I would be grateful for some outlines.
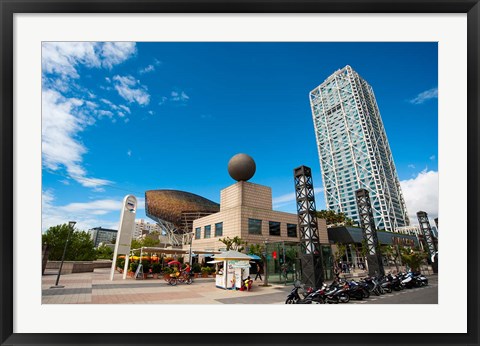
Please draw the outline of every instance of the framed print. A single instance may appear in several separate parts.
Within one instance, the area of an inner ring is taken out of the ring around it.
[[[314,1],[301,3],[290,1],[203,1],[92,2],[46,1],[29,2],[1,0],[1,139],[1,245],[1,344],[243,344],[419,344],[478,345],[478,237],[477,233],[479,78],[479,1]]]

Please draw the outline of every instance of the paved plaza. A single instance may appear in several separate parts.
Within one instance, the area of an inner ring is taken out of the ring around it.
[[[65,286],[64,288],[49,288],[55,284],[56,276],[56,271],[47,271],[42,278],[42,304],[177,304],[283,304],[286,297],[292,287],[281,285],[272,285],[268,287],[259,286],[263,283],[259,279],[253,284],[253,288],[250,292],[218,289],[215,285],[214,278],[195,278],[193,284],[189,285],[179,283],[177,286],[171,286],[163,278],[157,279],[136,280],[132,278],[123,279],[121,274],[116,272],[113,282],[109,280],[110,269],[96,269],[93,273],[66,274],[61,276],[59,284]]]
[[[180,284],[172,287],[161,278],[157,279],[135,280],[131,278],[123,279],[121,274],[116,272],[113,282],[109,280],[109,269],[96,269],[93,273],[66,274],[61,276],[59,284],[65,286],[64,288],[49,288],[55,284],[56,276],[56,271],[48,269],[42,279],[42,304],[49,304],[202,304],[283,304],[292,286],[274,285],[263,287],[261,281],[254,282],[253,288],[250,292],[218,289],[213,278],[197,278],[192,285]],[[352,299],[349,304],[396,304],[400,303],[415,304],[436,304],[438,300],[438,284],[437,275],[429,276],[430,285],[428,287],[401,291],[383,295],[378,297],[374,295],[367,299],[358,301]]]

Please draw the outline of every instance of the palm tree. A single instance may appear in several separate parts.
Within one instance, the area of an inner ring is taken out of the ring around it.
[[[243,240],[240,237],[236,236],[232,239],[228,237],[222,238],[219,239],[219,241],[226,245],[226,251],[233,250],[238,251],[240,252],[244,250],[244,246],[243,245],[247,246],[247,242]]]

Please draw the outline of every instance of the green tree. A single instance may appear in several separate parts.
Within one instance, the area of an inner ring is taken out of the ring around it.
[[[131,249],[138,249],[142,247],[142,243],[137,239],[132,239],[131,244]]]
[[[226,251],[232,250],[240,252],[244,250],[244,249],[247,244],[248,243],[240,238],[240,237],[236,236],[232,239],[229,237],[224,238],[220,238],[219,241],[226,245]]]
[[[288,248],[285,253],[286,261],[289,265],[294,264],[297,258],[297,250],[294,248]]]
[[[319,218],[327,220],[326,221],[327,225],[335,225],[342,224],[346,226],[353,226],[353,222],[354,221],[349,218],[343,213],[338,213],[332,210],[321,210],[316,212],[316,216]]]
[[[263,257],[264,249],[264,245],[262,244],[251,244],[249,247],[249,254],[253,254],[259,256],[259,257]]]
[[[64,249],[65,243],[70,232],[69,239],[65,256],[65,260],[72,261],[88,261],[96,259],[96,253],[94,247],[94,243],[88,232],[82,231],[72,231],[67,223],[62,225],[52,226],[42,235],[42,243],[46,243],[49,248],[49,253],[48,260],[57,261],[61,260]]]
[[[402,248],[401,251],[401,256],[403,263],[404,263],[413,271],[419,271],[420,269],[421,264],[424,263],[425,259],[427,258],[427,254],[423,251],[415,251],[411,249],[407,248]]]
[[[347,245],[345,244],[339,243],[335,243],[336,247],[336,251],[334,254],[335,265],[337,265],[340,260],[342,260],[343,256],[346,255],[347,249]]]
[[[140,242],[143,247],[154,247],[159,245],[160,243],[160,241],[157,237],[156,239],[151,237],[148,237],[148,236],[143,239],[142,238],[141,242]]]
[[[100,245],[96,250],[96,258],[99,259],[113,259],[113,256],[114,252],[112,248],[108,246],[104,245]]]

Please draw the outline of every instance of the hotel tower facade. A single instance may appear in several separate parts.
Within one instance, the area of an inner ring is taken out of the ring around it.
[[[385,131],[372,87],[348,65],[330,76],[320,85],[309,93],[321,169],[327,209],[342,212],[355,221],[359,221],[358,212],[355,197],[355,191],[362,188],[369,190],[376,228],[394,232],[397,227],[408,226],[409,220],[399,181]]]

